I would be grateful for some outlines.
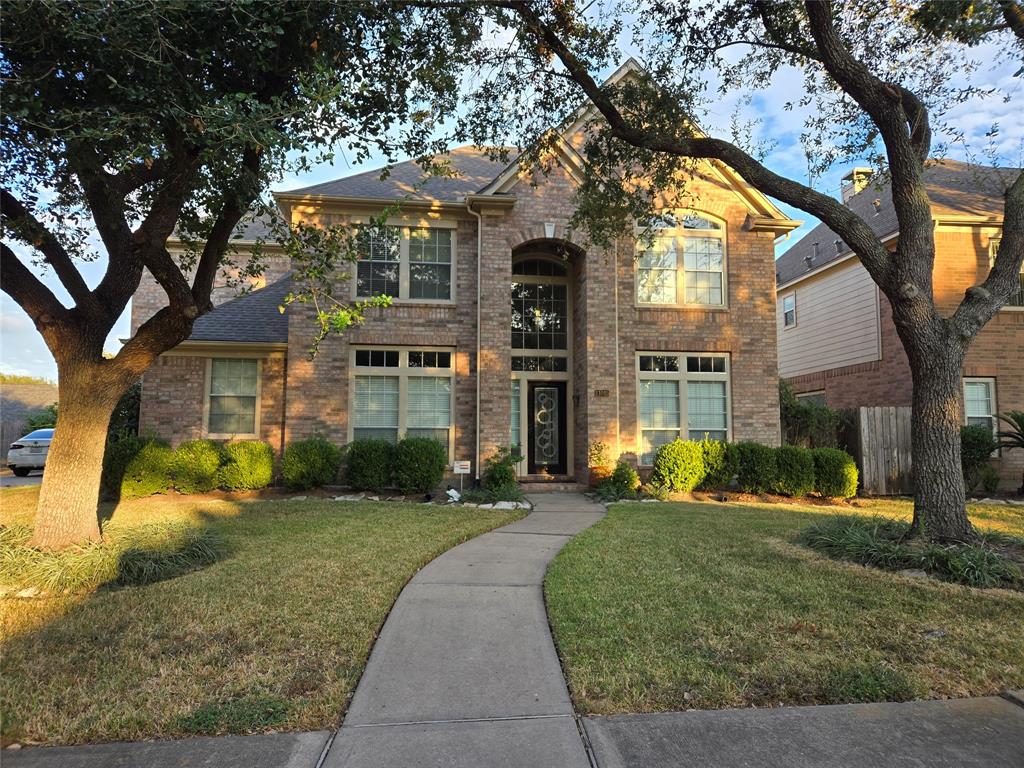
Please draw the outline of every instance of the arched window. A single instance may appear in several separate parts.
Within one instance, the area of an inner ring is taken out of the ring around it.
[[[638,304],[665,305],[725,306],[727,297],[726,274],[726,232],[724,224],[703,213],[691,211],[687,212],[664,212],[653,218],[637,221],[638,253],[636,272],[636,300]]]
[[[512,266],[512,273],[516,275],[567,277],[567,269],[565,263],[555,261],[551,259],[541,258],[523,258],[514,262]]]

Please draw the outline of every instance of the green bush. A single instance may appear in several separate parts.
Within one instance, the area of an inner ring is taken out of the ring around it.
[[[737,448],[734,444],[710,439],[703,439],[700,443],[703,455],[705,475],[699,486],[702,490],[716,490],[728,488],[737,473],[739,461]]]
[[[447,448],[437,440],[427,437],[405,437],[396,445],[394,453],[394,475],[396,485],[403,494],[419,493],[424,494],[435,490],[441,482],[447,463]]]
[[[965,487],[968,492],[972,491],[981,480],[982,467],[988,465],[990,457],[997,447],[994,435],[991,429],[977,425],[962,426],[960,431],[961,443],[961,461]]]
[[[241,441],[227,443],[222,447],[223,463],[218,472],[218,485],[227,490],[257,490],[267,486],[272,482],[274,455],[270,445],[261,441]]]
[[[140,437],[133,434],[122,434],[108,440],[105,449],[101,478],[101,499],[108,501],[116,501],[121,497],[122,485],[128,465],[145,445],[153,440],[153,438]]]
[[[945,546],[906,540],[910,523],[880,518],[837,516],[831,519],[810,525],[799,534],[798,541],[831,557],[890,570],[920,569],[946,580],[977,587],[1020,586],[1024,581],[1021,570],[1018,566],[992,549],[985,536],[978,544]],[[991,538],[1002,543],[1012,542],[1012,546],[1024,546],[1024,541],[1003,535]]]
[[[651,481],[672,491],[691,492],[705,477],[705,468],[702,448],[699,442],[676,440],[661,446],[655,456]]]
[[[357,439],[348,444],[345,457],[346,469],[346,482],[352,489],[377,491],[393,486],[395,444],[385,439]]]
[[[798,497],[806,495],[815,489],[815,466],[813,454],[809,449],[795,446],[783,446],[776,449],[776,480],[772,490],[782,495]]]
[[[980,483],[984,491],[988,494],[993,494],[998,491],[1000,483],[1000,477],[999,473],[994,467],[989,464],[982,465],[979,475],[980,477]]]
[[[155,439],[144,439],[138,449],[126,464],[121,482],[120,499],[131,499],[169,492],[172,486],[171,471],[173,453],[166,441]]]
[[[218,486],[218,474],[222,460],[220,445],[210,440],[194,440],[181,443],[173,452],[170,469],[174,488],[183,494],[207,493]]]
[[[596,491],[597,495],[604,500],[611,501],[635,497],[637,489],[640,485],[640,478],[635,469],[627,462],[620,459],[611,475],[597,486]]]
[[[774,488],[776,482],[777,470],[775,449],[768,446],[753,442],[741,442],[736,445],[738,460],[738,466],[737,473],[739,486],[743,492],[757,494],[764,493]]]
[[[486,490],[494,492],[518,485],[514,466],[524,458],[508,448],[500,448],[495,454],[485,460],[483,470],[481,474],[481,485]]]
[[[823,497],[844,499],[856,496],[858,483],[858,471],[854,459],[842,450],[829,448],[813,449],[814,465],[815,488]]]
[[[781,424],[785,443],[805,447],[837,447],[839,432],[843,424],[845,415],[824,405],[797,398],[789,384],[780,380],[779,389]]]
[[[286,447],[282,460],[282,478],[288,487],[294,489],[306,489],[330,484],[336,479],[341,464],[342,452],[338,447],[319,436],[291,443]]]

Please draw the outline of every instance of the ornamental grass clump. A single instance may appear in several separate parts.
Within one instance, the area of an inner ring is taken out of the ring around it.
[[[206,566],[222,558],[226,552],[225,542],[214,530],[187,523],[177,521],[142,525],[131,529],[108,533],[103,540],[56,551],[44,551],[28,546],[32,531],[30,527],[18,525],[0,528],[0,584],[18,590],[33,588],[45,593],[75,593],[91,591],[101,586],[135,586],[161,581]]]

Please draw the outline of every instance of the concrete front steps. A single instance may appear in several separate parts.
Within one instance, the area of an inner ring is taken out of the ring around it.
[[[588,486],[577,482],[569,475],[524,475],[519,477],[519,485],[526,494],[543,492],[581,493],[588,490]]]

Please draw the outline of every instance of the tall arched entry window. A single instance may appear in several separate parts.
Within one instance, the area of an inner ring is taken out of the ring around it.
[[[511,351],[511,440],[524,458],[524,470],[527,474],[563,475],[568,473],[571,445],[571,405],[569,397],[572,363],[572,310],[571,263],[559,257],[535,253],[524,253],[513,260],[512,275],[510,341]]]

